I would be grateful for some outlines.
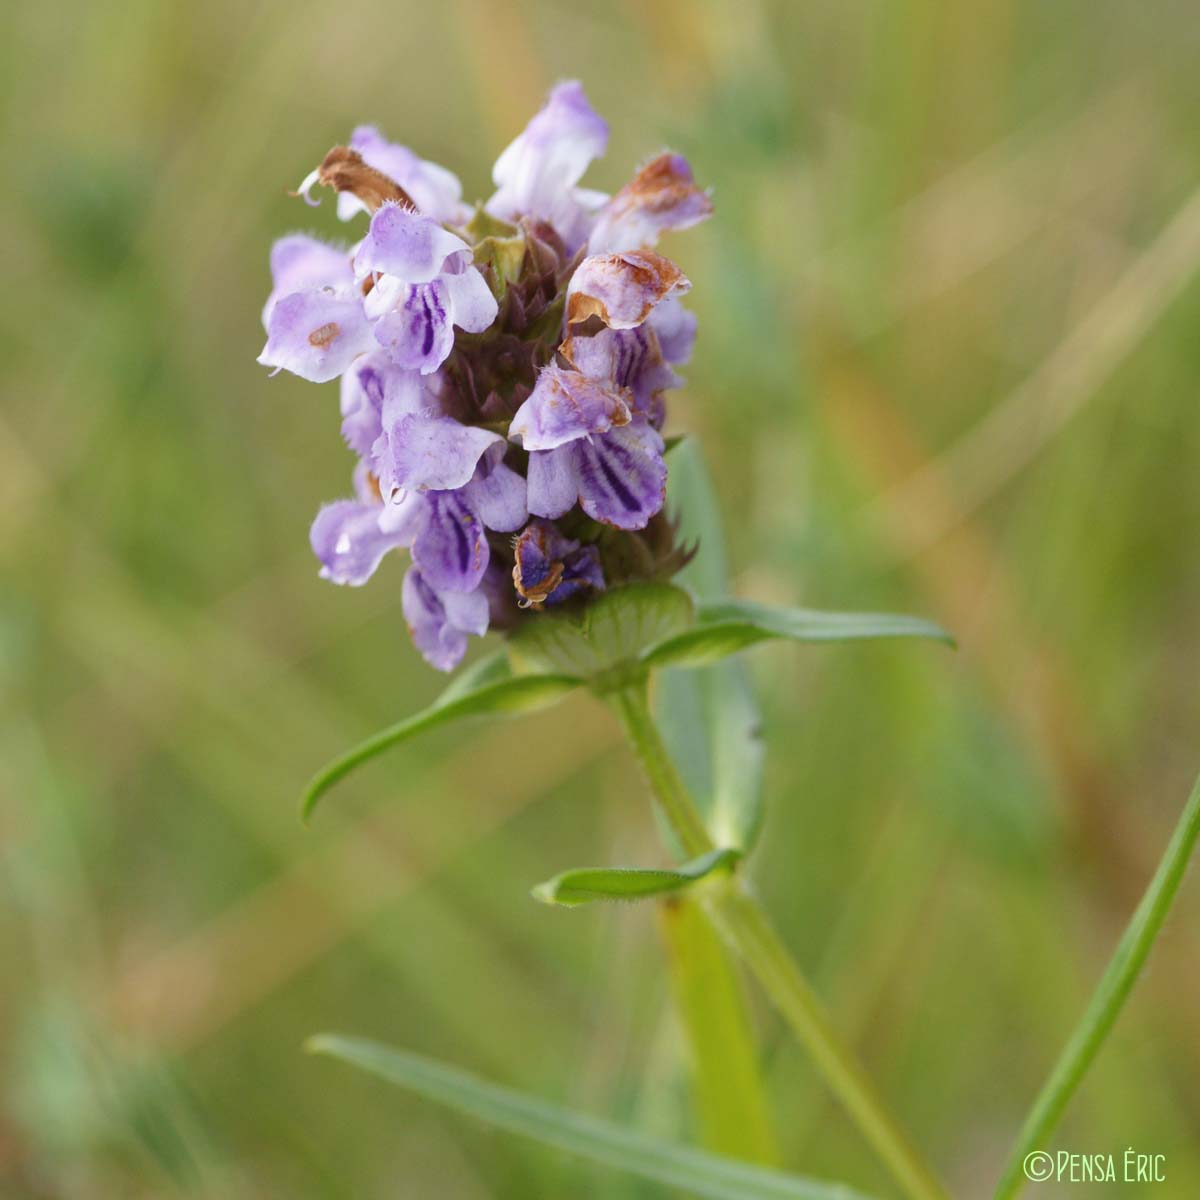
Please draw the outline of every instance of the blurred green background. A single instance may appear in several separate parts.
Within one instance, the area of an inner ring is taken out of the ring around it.
[[[613,130],[611,150],[586,181],[612,190],[663,144],[684,151],[716,196],[717,219],[667,244],[692,279],[702,338],[672,420],[701,435],[724,501],[738,591],[763,600],[928,613],[961,637],[957,656],[919,643],[752,654],[768,740],[768,827],[752,868],[768,908],[895,1105],[963,1198],[986,1195],[1019,1120],[1089,993],[1200,767],[1200,338],[1199,12],[1193,3],[1092,0],[857,3],[679,0],[582,6],[508,0],[331,4],[71,0],[12,8],[0,48],[4,151],[3,411],[0,415],[0,895],[0,1195],[25,1198],[659,1197],[669,1193],[480,1128],[298,1049],[307,1033],[333,1027],[393,1041],[663,1136],[695,1139],[686,1068],[650,907],[554,912],[529,900],[528,886],[571,864],[662,861],[640,784],[606,712],[582,696],[540,717],[431,736],[349,781],[306,832],[295,818],[299,788],[326,757],[429,700],[443,683],[411,650],[399,611],[400,560],[356,592],[320,582],[306,542],[311,515],[349,487],[333,384],[322,389],[256,366],[271,239],[298,226],[336,234],[331,203],[313,213],[285,194],[356,122],[369,121],[460,174],[469,197],[488,194],[490,164],[559,77],[580,77]],[[1192,878],[1131,1004],[1050,1149],[1166,1154],[1160,1198],[1200,1196],[1200,889]],[[891,1186],[771,1013],[753,997],[785,1164],[891,1196]]]

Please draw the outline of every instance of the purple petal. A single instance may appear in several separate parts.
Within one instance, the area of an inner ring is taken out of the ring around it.
[[[487,632],[489,625],[489,604],[487,594],[478,588],[470,593],[446,591],[439,595],[449,624],[466,633],[476,636],[483,636]]]
[[[588,251],[592,254],[626,251],[655,245],[662,232],[690,227],[709,217],[713,210],[708,194],[696,186],[687,160],[679,155],[667,153],[659,156],[640,170],[631,182],[614,195],[599,215],[588,241]]]
[[[483,635],[487,629],[489,612],[487,597],[479,590],[466,595],[443,592],[431,585],[418,568],[412,566],[406,574],[402,586],[402,610],[414,643],[429,663],[441,671],[451,671],[465,654],[467,634]]]
[[[429,398],[421,384],[421,376],[394,365],[383,351],[379,351],[355,360],[341,378],[340,406],[343,417],[342,434],[350,448],[363,457],[371,456],[375,443],[383,433],[383,418],[386,411],[392,420],[405,412],[417,412],[428,406]]]
[[[449,490],[459,488],[470,481],[482,456],[488,448],[504,441],[502,435],[476,427],[463,425],[449,417],[408,414],[400,417],[386,430],[386,444],[376,458],[385,492],[396,490]]]
[[[412,212],[394,203],[385,204],[372,216],[369,229],[354,258],[354,271],[360,279],[374,272],[386,273],[406,283],[427,283],[440,274],[448,257],[468,249],[466,242],[431,219]]]
[[[454,336],[447,289],[439,279],[429,283],[409,286],[401,306],[385,314],[374,326],[375,341],[386,348],[393,362],[405,368],[430,374],[443,363],[453,347]]]
[[[592,433],[599,433],[630,421],[630,395],[575,371],[568,371],[550,364],[540,372],[533,391],[515,414],[509,430],[510,437],[520,437],[524,448],[531,451],[550,450]]]
[[[615,330],[604,328],[590,337],[571,336],[560,347],[560,353],[582,374],[593,380],[610,381],[619,387],[629,389],[633,396],[635,412],[646,412],[651,406],[655,393],[678,385],[682,381],[663,359],[657,336],[647,322],[632,330]]]
[[[595,208],[595,198],[579,192],[575,187],[592,160],[604,154],[608,138],[608,124],[594,112],[578,82],[572,81],[557,84],[546,103],[517,138],[502,152],[492,171],[497,190],[486,206],[490,214],[509,220],[522,215],[548,221],[572,246],[582,234],[581,218],[586,219],[588,208]]]
[[[430,585],[440,591],[469,592],[478,585],[488,564],[490,552],[483,524],[466,503],[459,492],[428,492],[424,496],[427,513],[425,524],[412,543],[413,559]]]
[[[579,496],[579,480],[576,451],[581,442],[571,442],[552,450],[531,452],[529,456],[527,480],[527,505],[530,513],[552,519],[562,516],[574,506]]]
[[[669,297],[654,308],[646,322],[655,331],[664,359],[670,364],[685,364],[690,360],[696,336],[697,320],[695,314],[689,311],[674,297]]]
[[[410,546],[426,527],[429,519],[429,507],[424,493],[399,491],[385,498],[379,512],[378,522],[381,530],[395,536],[401,545]]]
[[[641,419],[631,424],[576,443],[576,468],[578,475],[580,504],[584,511],[595,520],[623,529],[642,529],[664,504],[667,469],[662,457],[663,443],[657,432]]]
[[[262,313],[264,328],[267,328],[272,310],[280,298],[293,293],[324,288],[347,289],[353,285],[354,278],[349,251],[329,245],[305,234],[298,233],[285,236],[274,243],[270,256],[272,289]]]
[[[382,532],[379,527],[380,506],[353,500],[342,500],[323,506],[312,524],[309,541],[322,566],[320,576],[339,584],[362,585],[372,576],[385,553],[403,543],[396,534]]]
[[[367,164],[391,178],[406,191],[422,214],[440,222],[460,224],[468,214],[461,202],[461,184],[454,174],[437,164],[421,159],[407,147],[387,141],[377,129],[371,126],[360,126],[353,131],[349,145],[361,155]],[[338,216],[345,221],[365,209],[361,202],[350,193],[340,193],[338,199]]]
[[[582,322],[595,315],[612,329],[627,329],[639,325],[648,317],[655,306],[670,296],[683,294],[690,289],[690,283],[674,263],[650,250],[614,254],[593,255],[583,260],[573,276],[568,288],[567,319],[569,325]]]
[[[520,528],[528,518],[526,480],[502,462],[506,447],[502,445],[494,445],[480,460],[473,478],[462,490],[463,498],[487,528],[501,532],[511,532]]]
[[[342,374],[356,357],[372,348],[371,330],[358,297],[321,290],[294,293],[282,298],[273,306],[267,326],[268,340],[257,361],[264,365],[287,370],[313,382],[325,382]]]
[[[449,269],[440,278],[447,290],[452,323],[470,333],[481,333],[491,326],[498,313],[497,301],[478,268],[469,265],[457,273]]]

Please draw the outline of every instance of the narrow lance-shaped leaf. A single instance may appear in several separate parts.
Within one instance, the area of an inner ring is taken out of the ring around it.
[[[725,848],[712,851],[678,867],[667,869],[635,868],[581,868],[565,871],[532,889],[532,896],[545,903],[569,906],[576,906],[595,901],[627,901],[655,897],[685,889],[718,872],[729,871],[739,856],[739,851]]]
[[[1159,864],[1086,1008],[1031,1109],[1020,1132],[995,1193],[995,1200],[1010,1200],[1025,1186],[1024,1162],[1031,1152],[1045,1150],[1050,1136],[1118,1018],[1143,969],[1179,889],[1200,836],[1200,780],[1198,776]]]
[[[336,1035],[319,1035],[306,1045],[311,1052],[326,1054],[363,1069],[433,1101],[492,1124],[507,1131],[708,1200],[867,1200],[863,1195],[844,1186],[801,1177],[646,1137],[621,1127],[488,1082],[466,1072],[408,1052],[384,1047],[365,1040]]]
[[[482,661],[468,678],[454,681],[431,706],[367,739],[323,768],[311,781],[303,797],[302,814],[307,821],[321,796],[332,786],[365,762],[422,732],[469,716],[515,714],[534,711],[548,706],[579,685],[579,678],[560,674],[512,675],[505,667],[489,659]]]
[[[661,641],[644,653],[642,661],[649,667],[699,665],[716,661],[764,640],[783,638],[796,641],[835,641],[907,637],[931,639],[953,645],[953,639],[935,623],[916,617],[892,614],[828,612],[813,610],[776,607],[747,601],[726,600],[701,604],[695,625]]]

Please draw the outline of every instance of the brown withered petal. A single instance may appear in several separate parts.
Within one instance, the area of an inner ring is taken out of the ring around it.
[[[368,165],[357,151],[345,146],[335,146],[328,152],[317,171],[317,181],[340,192],[351,192],[372,212],[376,212],[385,202],[394,201],[415,212],[416,205],[406,191],[386,174]]]
[[[707,219],[713,212],[712,200],[708,193],[695,184],[691,169],[684,156],[665,152],[651,161],[601,209],[588,240],[589,254],[612,253],[654,246],[661,235],[671,230],[685,229]]]
[[[648,163],[613,198],[608,207],[617,215],[624,215],[628,210],[639,208],[651,215],[680,210],[687,204],[698,210],[696,215],[707,215],[712,213],[712,200],[696,186],[685,161],[673,153],[665,152]]]
[[[649,250],[594,255],[582,261],[571,282],[567,305],[567,324],[576,325],[595,315],[612,329],[632,329],[642,323],[657,304],[670,295],[687,291],[692,286],[677,266],[667,258]]]

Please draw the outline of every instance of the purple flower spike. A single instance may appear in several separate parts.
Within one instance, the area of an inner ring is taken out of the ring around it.
[[[588,434],[602,433],[613,427],[626,424],[631,419],[630,395],[576,371],[567,371],[552,365],[542,369],[533,391],[515,415],[509,429],[509,437],[520,437],[524,448],[531,451],[548,451]]]
[[[583,260],[573,276],[568,289],[567,308],[567,325],[582,323],[594,315],[612,329],[629,329],[641,324],[658,304],[670,297],[681,295],[690,289],[690,282],[674,263],[650,250],[612,254],[594,255]]]
[[[604,590],[605,583],[597,549],[594,545],[583,545],[565,537],[551,524],[545,521],[533,521],[514,541],[514,556],[513,583],[521,599],[519,606],[538,609],[544,604],[559,604],[585,589]]]
[[[406,573],[402,588],[402,609],[412,639],[426,660],[439,671],[450,671],[461,661],[466,649],[468,635],[482,636],[487,631],[489,620],[489,605],[487,595],[481,589],[468,593],[441,592],[432,585],[415,565]]]
[[[524,215],[546,221],[558,232],[571,252],[585,240],[592,213],[605,201],[604,195],[576,188],[591,161],[603,155],[607,147],[608,125],[591,107],[578,81],[561,82],[552,90],[546,104],[498,158],[492,173],[497,190],[485,207],[489,214],[509,221]]]
[[[321,289],[293,293],[282,298],[272,307],[267,324],[267,342],[257,361],[264,365],[286,370],[313,382],[325,382],[342,374],[358,356],[373,348],[374,340],[360,300],[352,291],[348,294]]]
[[[712,214],[713,208],[709,195],[695,185],[691,169],[685,157],[666,152],[654,159],[608,202],[599,214],[588,241],[588,251],[592,254],[619,252],[653,246],[664,231],[685,229],[704,220]]]
[[[666,392],[682,383],[673,368],[690,357],[697,322],[679,303],[691,285],[677,266],[652,249],[661,235],[707,219],[713,207],[682,156],[666,153],[651,160],[612,198],[579,186],[589,164],[607,148],[608,130],[577,82],[564,82],[496,161],[487,214],[518,226],[514,232],[474,218],[453,175],[365,125],[355,129],[349,144],[332,147],[300,187],[305,197],[317,185],[335,190],[339,217],[370,214],[361,242],[345,250],[300,233],[279,239],[271,254],[272,288],[262,315],[268,338],[259,362],[320,382],[339,376],[342,437],[357,457],[352,498],[325,505],[312,523],[311,540],[325,578],[348,585],[364,584],[390,549],[407,548],[412,564],[403,584],[403,609],[415,642],[430,663],[445,671],[460,662],[469,636],[539,618],[530,613],[605,589],[606,579],[667,578],[689,557],[670,522],[661,517],[667,472],[662,435]]]

